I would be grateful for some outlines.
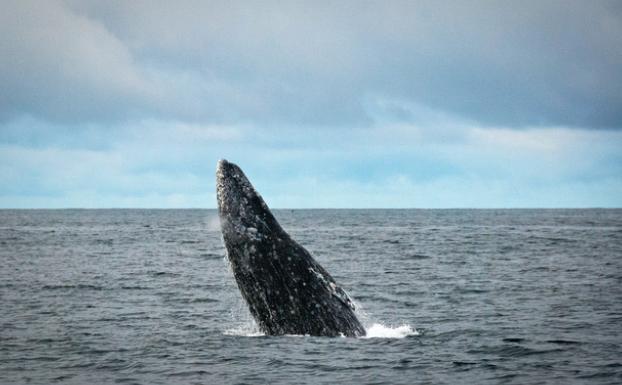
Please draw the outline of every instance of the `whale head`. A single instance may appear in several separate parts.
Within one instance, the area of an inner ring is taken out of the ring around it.
[[[242,170],[235,164],[223,159],[218,161],[216,174],[217,184],[217,195],[219,214],[224,241],[228,244],[251,244],[268,234],[281,233],[282,229],[272,214],[261,196],[253,187]]]

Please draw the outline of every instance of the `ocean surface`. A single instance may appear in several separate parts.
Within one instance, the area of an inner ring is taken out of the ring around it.
[[[263,336],[255,328],[225,260],[216,210],[0,210],[0,384],[314,384],[345,383],[368,384],[461,384],[622,383],[622,210],[609,210],[274,210],[283,227],[313,254],[359,305],[357,311],[368,331],[367,338],[335,338],[300,336]]]

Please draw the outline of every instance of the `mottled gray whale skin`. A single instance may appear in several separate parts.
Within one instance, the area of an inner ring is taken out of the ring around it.
[[[280,335],[289,334],[323,336],[365,336],[365,330],[355,315],[353,302],[323,267],[317,263],[307,250],[291,238],[281,227],[262,198],[256,191],[238,166],[225,160],[219,160],[217,168],[217,194],[222,235],[234,276],[241,293],[260,329],[267,335]]]

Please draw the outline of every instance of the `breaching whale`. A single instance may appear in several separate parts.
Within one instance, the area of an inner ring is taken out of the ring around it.
[[[238,166],[225,160],[219,160],[217,168],[217,197],[222,235],[228,259],[239,289],[260,329],[267,335],[280,335],[289,334],[323,336],[365,336],[365,330],[354,313],[354,304],[345,292],[307,250],[291,238],[281,227],[262,198],[256,191]]]

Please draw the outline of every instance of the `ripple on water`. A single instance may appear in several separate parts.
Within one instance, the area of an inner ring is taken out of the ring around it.
[[[618,337],[621,322],[622,210],[300,210],[275,212],[282,226],[310,250],[317,250],[316,259],[341,282],[359,306],[357,311],[367,326],[366,338],[269,337],[256,330],[226,263],[214,210],[0,210],[0,303],[0,383],[132,384],[253,383],[451,383],[619,383],[622,378],[622,345]]]

